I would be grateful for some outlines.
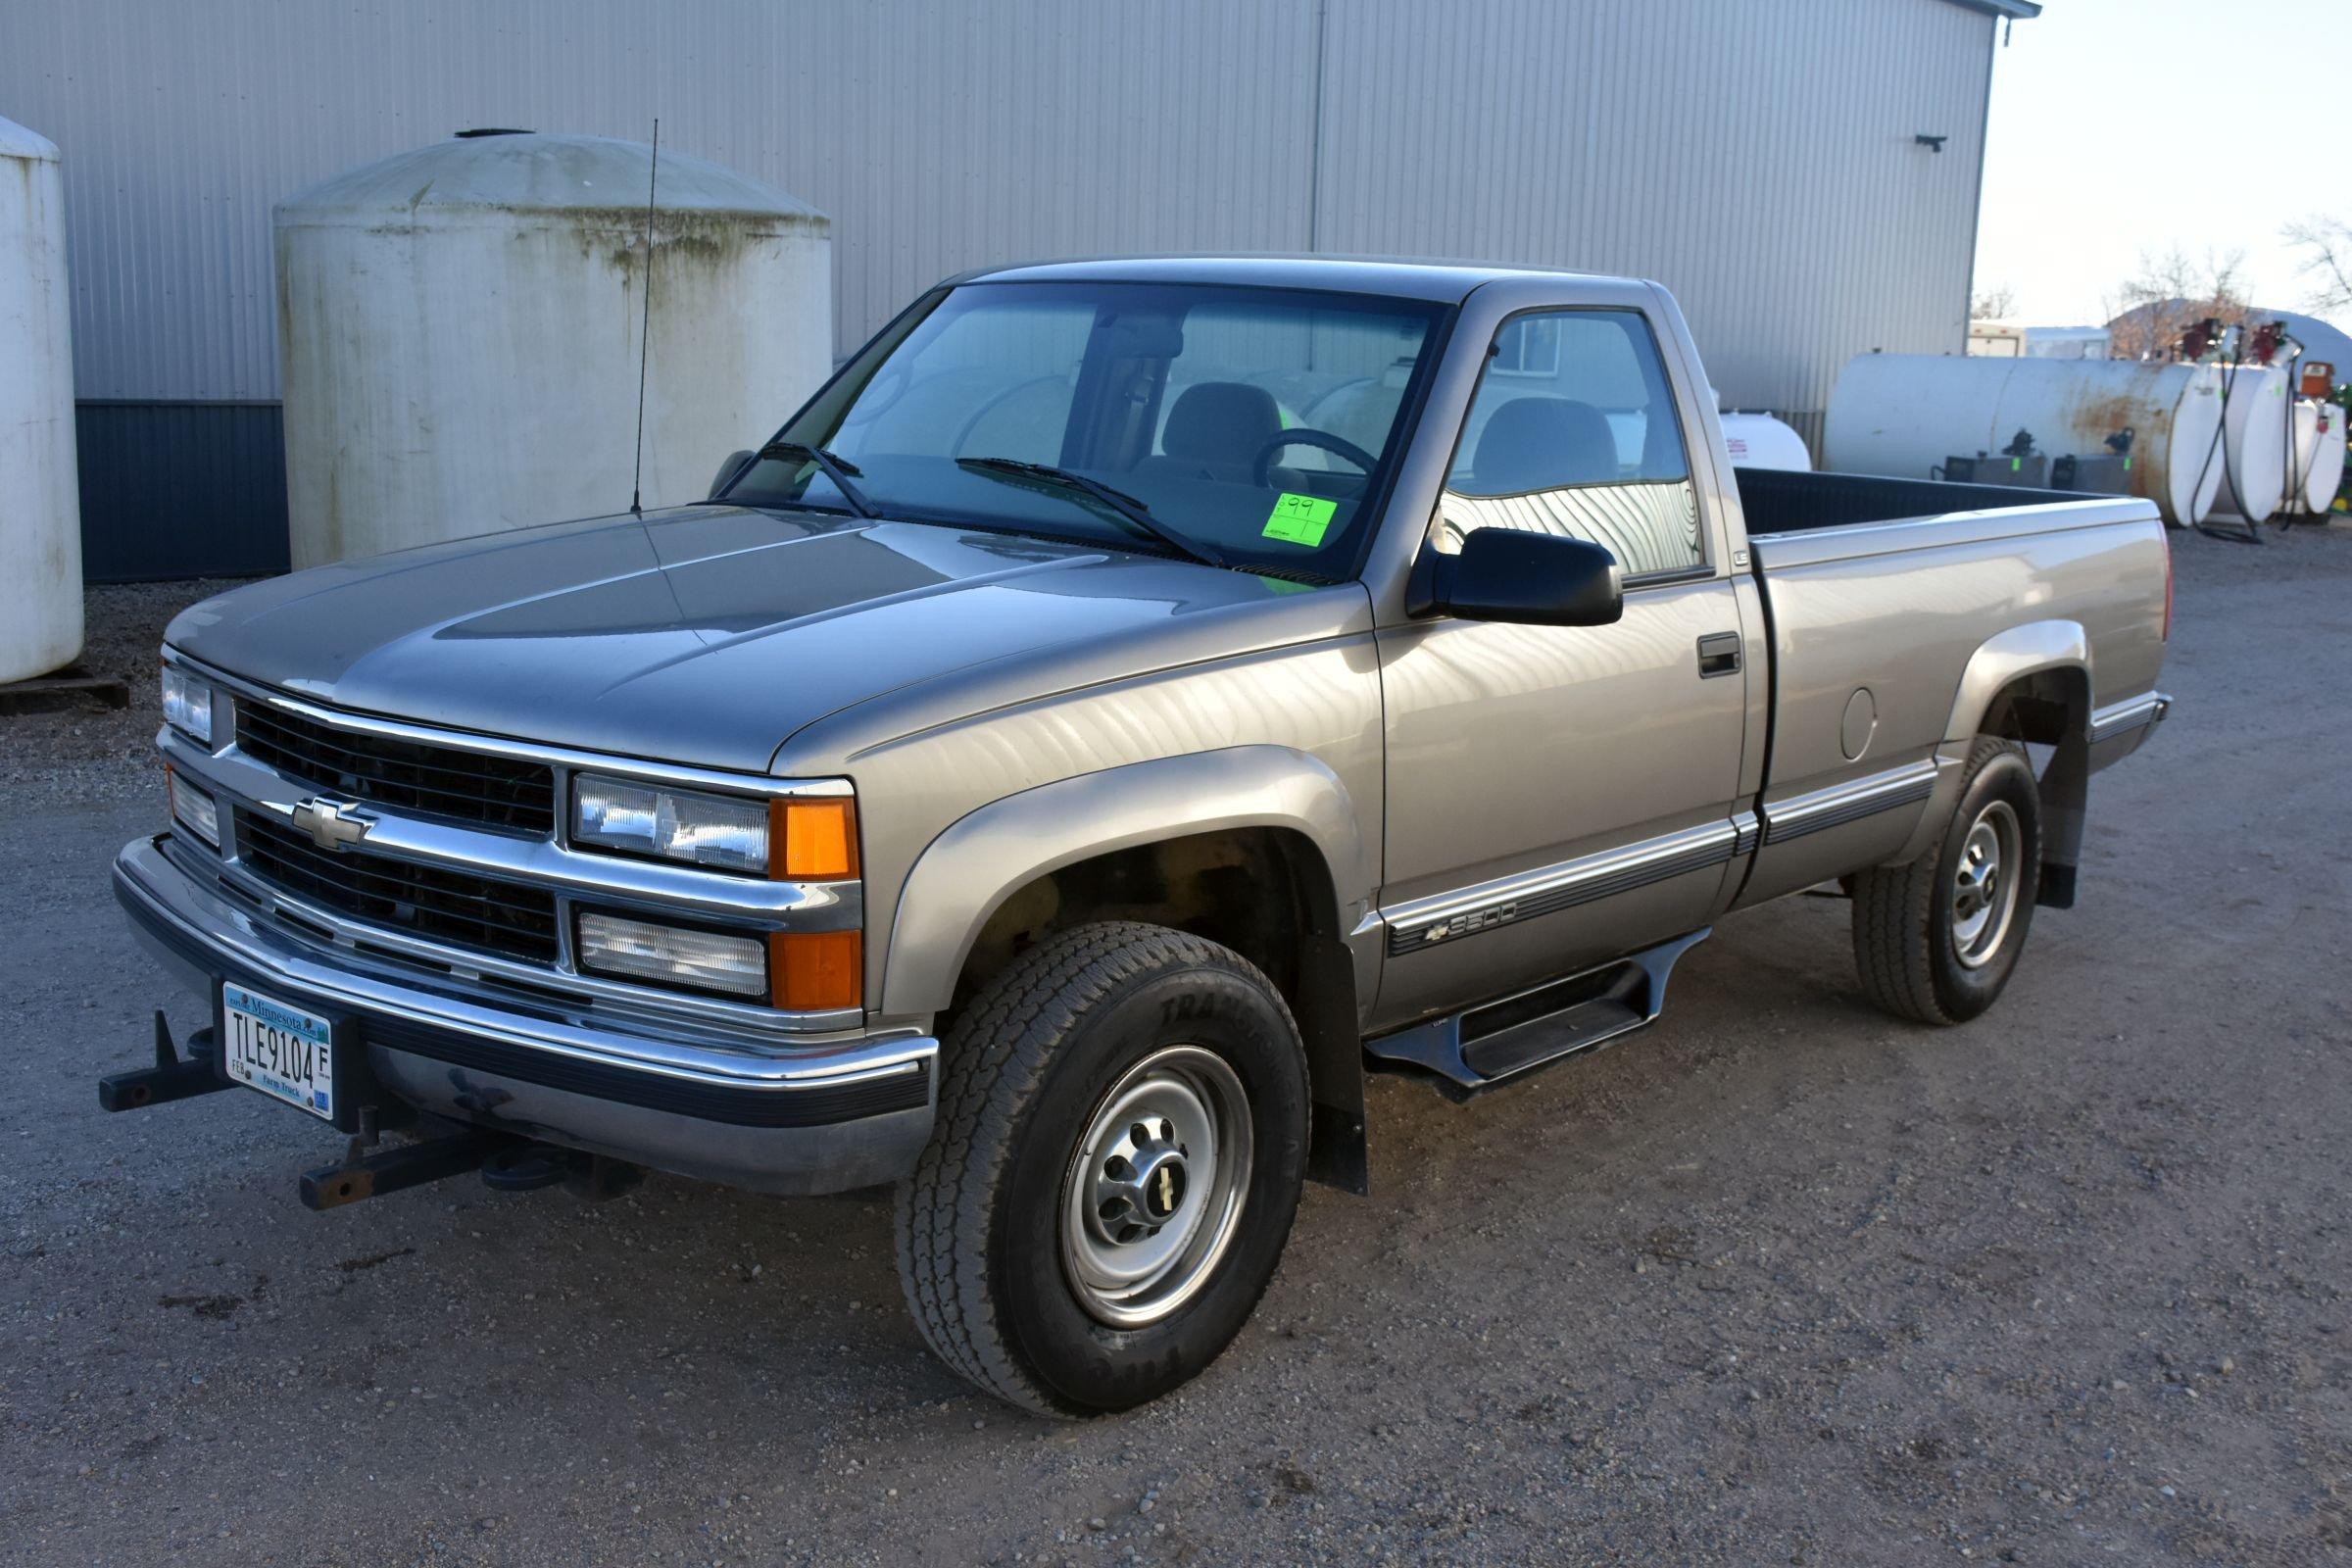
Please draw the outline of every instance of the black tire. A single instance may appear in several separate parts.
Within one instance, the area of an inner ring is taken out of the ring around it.
[[[896,1199],[896,1232],[902,1286],[923,1338],[950,1367],[987,1393],[1039,1413],[1074,1418],[1133,1407],[1189,1381],[1225,1348],[1254,1309],[1279,1260],[1298,1204],[1305,1159],[1309,1098],[1304,1056],[1297,1027],[1276,988],[1238,954],[1201,938],[1139,922],[1101,922],[1061,933],[1025,954],[981,988],[943,1040],[940,1102],[933,1138]],[[1145,1059],[1178,1046],[1201,1047],[1223,1062],[1244,1091],[1252,1152],[1227,1244],[1181,1304],[1146,1326],[1122,1329],[1098,1320],[1064,1260],[1065,1177],[1105,1098]]]
[[[1876,867],[1852,877],[1853,950],[1864,989],[1876,1004],[1898,1017],[1925,1024],[1951,1025],[1977,1017],[1994,1004],[2013,972],[2028,934],[2037,890],[2041,846],[2038,788],[2024,747],[1996,736],[1980,734],[1972,748],[1958,805],[1938,843],[1907,864]],[[1981,821],[1998,836],[2003,806],[2014,820],[2016,844],[2009,913],[1995,941],[1989,929],[1980,935],[1988,945],[1967,952],[1954,933],[1967,927],[1954,905],[1973,831]]]

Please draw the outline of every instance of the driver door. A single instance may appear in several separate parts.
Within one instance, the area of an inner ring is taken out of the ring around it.
[[[1703,524],[1684,440],[1651,328],[1637,310],[1525,312],[1502,324],[1472,402],[1427,548],[1449,552],[1473,529],[1500,526],[1568,534],[1607,546],[1624,573],[1624,615],[1617,624],[1569,628],[1436,618],[1380,630],[1389,768],[1384,915],[1389,943],[1373,1027],[1389,1028],[1512,994],[1690,931],[1711,917],[1734,852],[1733,803],[1737,793],[1747,703],[1735,592],[1719,544]]]

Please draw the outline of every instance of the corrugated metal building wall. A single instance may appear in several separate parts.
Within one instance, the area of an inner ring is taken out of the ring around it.
[[[507,0],[463,6],[231,0],[182,7],[124,0],[0,0],[0,112],[58,141],[66,160],[87,553],[93,578],[273,569],[285,561],[270,209],[273,201],[343,169],[484,123],[643,138],[659,114],[664,145],[744,169],[833,215],[838,344],[846,352],[932,280],[976,265],[1120,250],[1313,250],[1517,261],[1657,277],[1681,298],[1725,401],[1785,411],[1811,436],[1838,368],[1856,351],[1957,351],[1964,337],[1989,67],[2001,0],[976,0],[961,4],[804,0]],[[790,410],[746,410],[747,441]]]

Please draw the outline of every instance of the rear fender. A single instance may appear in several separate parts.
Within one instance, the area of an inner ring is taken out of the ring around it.
[[[2055,619],[2024,623],[1997,634],[1979,646],[1965,666],[1949,716],[1944,739],[1946,748],[1958,746],[1963,757],[1997,695],[2020,679],[2051,669],[2081,670],[2086,681],[2092,663],[2087,633],[2079,622]]]
[[[1968,753],[2000,695],[2021,680],[2056,671],[2073,677],[2064,683],[2071,693],[2053,758],[2041,775],[2043,829],[2042,904],[2070,906],[2081,847],[2086,795],[2088,728],[2091,700],[2091,655],[2086,629],[2072,619],[2046,619],[2011,627],[1981,643],[1964,667],[1937,754],[1939,773],[1936,789],[1911,839],[1895,858],[1897,864],[1925,853],[1940,840],[1958,804]]]

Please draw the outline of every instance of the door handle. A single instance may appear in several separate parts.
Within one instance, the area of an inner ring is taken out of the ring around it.
[[[1701,636],[1696,640],[1699,678],[1711,678],[1738,673],[1741,667],[1741,639],[1736,631]]]

